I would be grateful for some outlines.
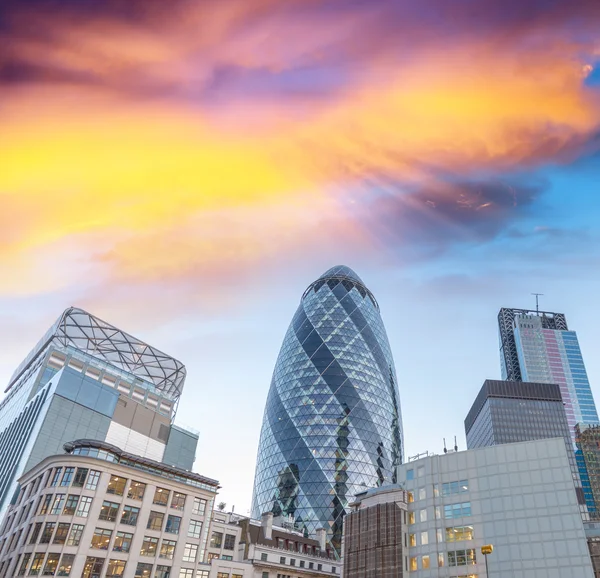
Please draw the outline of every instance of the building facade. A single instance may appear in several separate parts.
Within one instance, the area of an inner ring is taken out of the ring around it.
[[[409,556],[407,529],[407,515],[408,493],[398,485],[392,485],[370,490],[358,495],[355,502],[351,503],[352,511],[344,519],[343,578],[401,578],[408,574]]]
[[[408,490],[408,571],[416,576],[426,578],[486,578],[485,560],[481,553],[481,546],[492,544],[495,550],[489,556],[489,577],[506,576],[513,578],[590,578],[594,576],[565,442],[560,438],[494,446],[426,457],[398,466],[398,482]]]
[[[66,310],[14,372],[0,404],[0,521],[17,487],[16,479],[46,457],[61,453],[64,444],[75,439],[96,439],[116,445],[126,451],[186,469],[192,469],[199,434],[172,425],[185,379],[185,368],[180,362],[132,336],[80,309],[71,308]]]
[[[215,480],[158,462],[127,453],[107,443],[91,440],[79,440],[66,445],[68,453],[45,458],[20,478],[20,490],[14,504],[10,506],[2,528],[0,543],[0,574],[3,578],[38,575],[72,576],[79,578],[212,578],[210,565],[206,564],[208,535],[213,504],[219,485]]]
[[[339,266],[327,271],[307,288],[286,335],[276,363],[266,405],[258,451],[251,516],[258,519],[268,511],[276,516],[293,517],[297,528],[313,537],[320,527],[327,529],[328,539],[338,555],[341,547],[342,528],[349,501],[364,488],[394,482],[395,467],[402,461],[403,442],[399,397],[394,363],[377,302],[360,278],[350,268]]]

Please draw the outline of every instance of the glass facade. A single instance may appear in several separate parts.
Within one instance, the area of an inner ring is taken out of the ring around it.
[[[343,519],[354,496],[366,488],[395,482],[395,467],[402,462],[403,443],[399,396],[392,354],[376,300],[357,275],[350,268],[339,266],[329,270],[309,286],[287,332],[276,363],[266,405],[258,451],[251,515],[259,519],[264,512],[293,519],[296,527],[311,535],[321,526],[327,529],[331,545],[339,554]]]

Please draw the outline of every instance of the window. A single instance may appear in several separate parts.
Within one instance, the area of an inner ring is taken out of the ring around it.
[[[82,575],[82,578],[99,578],[103,568],[104,558],[88,557],[87,556]]]
[[[193,570],[188,568],[181,568],[179,574],[179,578],[193,578]],[[221,574],[219,572],[218,576]]]
[[[415,513],[413,512],[409,512],[408,515],[408,524],[411,525],[415,523]]]
[[[136,569],[135,574],[135,578],[150,578],[152,571],[153,565],[145,563],[138,563]]]
[[[444,512],[445,518],[449,519],[470,516],[471,514],[471,508],[470,501],[466,503],[455,504],[444,506]]]
[[[183,559],[184,562],[190,562],[195,563],[198,549],[198,545],[194,544],[186,543],[184,548]]]
[[[170,578],[171,566],[157,565],[155,571],[154,578]]]
[[[243,575],[237,574],[232,574],[231,578],[243,578]]]
[[[158,546],[158,538],[151,537],[145,536],[143,542],[142,547],[140,551],[140,556],[150,556],[154,557],[156,555]]]
[[[426,499],[426,488],[419,488],[418,492],[419,494],[419,500],[423,500]]]
[[[128,479],[118,476],[112,475],[109,481],[106,493],[121,496],[124,494],[125,487]]]
[[[211,548],[221,548],[222,546],[222,541],[223,535],[222,533],[213,531],[211,536],[210,545]]]
[[[163,540],[161,546],[159,557],[167,559],[173,559],[176,543],[175,541],[167,540]]]
[[[409,537],[409,546],[412,547],[417,547],[416,534],[412,533],[408,535]]]
[[[77,468],[77,469],[73,483],[73,487],[77,487],[81,488],[84,487],[85,483],[89,470],[88,468]]]
[[[93,470],[90,470],[89,474],[85,488],[91,490],[96,490],[99,482],[101,472]]]
[[[437,543],[442,543],[443,541],[443,533],[442,529],[437,529],[436,532],[436,539]]]
[[[414,478],[414,470],[412,469],[408,470],[407,469],[406,475],[406,479],[409,480],[413,480]]]
[[[295,566],[296,562],[296,560],[292,558],[290,560],[290,564],[291,566]]]
[[[47,522],[45,525],[43,532],[40,539],[40,544],[49,544],[51,541],[55,526],[55,522]]]
[[[302,568],[306,567],[305,566],[305,562],[304,560],[300,560],[299,565]]]
[[[70,523],[59,523],[56,532],[54,536],[53,544],[65,544],[67,539],[70,527]]]
[[[217,553],[209,553],[207,558],[209,563],[214,559],[219,559],[219,554]]]
[[[180,529],[181,517],[172,515],[169,515],[166,523],[165,532],[169,533],[178,534]]]
[[[185,506],[186,496],[186,495],[178,492],[174,492],[173,495],[171,502],[171,508],[179,510],[183,510]]]
[[[80,543],[82,535],[84,529],[84,525],[78,524],[72,524],[71,529],[67,542],[66,546],[78,546]]]
[[[139,513],[139,508],[125,505],[122,513],[121,520],[121,524],[136,526]]]
[[[206,507],[207,501],[198,497],[194,497],[194,501],[192,513],[196,515],[204,516]]]
[[[129,488],[127,497],[130,499],[137,500],[141,501],[145,495],[146,484],[136,481],[132,480]]]
[[[446,527],[446,542],[452,542],[468,540],[473,540],[473,526],[460,526],[456,527]]]
[[[155,504],[167,506],[169,497],[169,490],[162,488],[156,488],[153,500],[154,505]]]
[[[435,519],[440,519],[442,518],[441,507],[436,505],[434,509]]]
[[[229,573],[223,572],[218,572],[217,574],[217,578],[229,578]]]
[[[73,476],[75,469],[74,467],[66,467],[60,483],[61,486],[66,487],[70,486]]]
[[[24,576],[31,557],[31,553],[25,553],[22,560],[17,573],[17,576]]]
[[[148,519],[147,528],[152,530],[161,531],[162,529],[164,518],[164,513],[153,511],[151,511]]]
[[[87,518],[88,516],[92,501],[92,497],[81,496],[78,507],[75,514],[77,516]]]
[[[29,541],[30,544],[34,544],[36,543],[42,528],[43,523],[41,522],[37,522],[34,527]]]
[[[39,575],[43,562],[45,556],[45,552],[40,553],[36,553],[29,571],[29,575]]]
[[[419,511],[419,516],[420,522],[426,522],[427,520],[427,510],[425,509],[423,509]]]
[[[414,501],[414,496],[413,492],[408,491],[407,494],[407,499],[408,503],[413,503]]]
[[[58,485],[62,470],[62,466],[61,468],[57,468],[54,473],[54,475],[52,479],[51,486],[54,487]]]
[[[59,515],[62,511],[64,505],[65,499],[65,494],[56,494],[54,500],[50,514],[55,515]]]
[[[110,540],[112,536],[112,531],[108,529],[96,528],[92,537],[91,548],[99,549],[104,550],[108,550]]]
[[[200,538],[202,527],[202,522],[195,520],[191,520],[190,523],[188,530],[188,535],[189,537]]]
[[[475,549],[467,549],[465,550],[450,551],[447,553],[448,559],[448,566],[460,566],[476,564],[476,558]]]
[[[438,567],[444,567],[444,554],[442,553],[438,553]]]
[[[410,557],[409,562],[409,568],[411,572],[413,572],[417,570],[417,557]]]
[[[43,575],[55,576],[56,571],[58,565],[60,554],[58,553],[49,553],[47,557],[45,565],[43,571]]]
[[[234,550],[235,546],[235,542],[236,536],[234,535],[226,534],[225,537],[224,545],[224,549],[229,550]]]
[[[122,560],[110,559],[108,565],[105,578],[121,578],[123,575],[126,566],[126,562]]]
[[[48,513],[53,496],[52,494],[48,494],[43,497],[38,515],[44,515]]]
[[[115,522],[118,514],[119,505],[120,504],[108,501],[104,501],[102,505],[101,510],[99,516],[99,520],[107,521],[111,522]]]
[[[209,571],[207,570],[197,570],[196,574],[196,578],[209,578]]]
[[[442,495],[447,496],[467,492],[469,489],[468,480],[461,480],[442,484]]]
[[[421,533],[421,545],[426,545],[429,543],[428,538],[428,532],[426,531],[422,532]]]
[[[286,558],[284,557],[280,557],[280,564],[283,564],[283,566],[286,562]]]
[[[68,495],[63,511],[63,515],[74,515],[79,501],[79,496],[75,495]]]
[[[261,561],[267,561],[268,559],[268,555],[265,553],[261,553]]]
[[[68,576],[70,575],[75,556],[74,554],[63,554],[60,563],[57,574],[59,576]]]
[[[113,545],[113,551],[127,553],[130,551],[131,543],[133,538],[133,534],[118,531],[116,534],[115,539]]]
[[[423,555],[422,558],[422,568],[425,569],[429,569],[430,567],[430,559],[429,555]]]

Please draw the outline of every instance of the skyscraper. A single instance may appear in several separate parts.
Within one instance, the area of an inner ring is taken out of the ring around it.
[[[58,319],[14,372],[0,404],[0,520],[17,486],[18,478],[46,457],[62,453],[64,443],[79,439],[92,439],[111,443],[128,452],[189,470],[193,464],[198,435],[172,424],[186,376],[185,367],[177,360],[81,309],[69,308]]]
[[[377,301],[354,271],[345,266],[336,266],[327,271],[307,288],[286,334],[275,367],[266,405],[258,451],[252,508],[252,516],[259,519],[264,512],[273,512],[276,516],[293,517],[296,526],[311,535],[322,526],[327,530],[330,542],[336,552],[340,550],[343,519],[354,496],[365,489],[395,481],[395,467],[402,462],[403,442],[399,397],[393,359]]]

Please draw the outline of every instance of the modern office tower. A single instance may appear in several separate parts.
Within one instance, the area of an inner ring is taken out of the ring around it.
[[[426,457],[403,464],[398,469],[398,482],[410,492],[408,499],[408,570],[411,576],[444,578],[462,576],[529,578],[594,578],[593,570],[564,440],[555,438],[495,446]],[[493,553],[488,555],[488,574],[480,547],[493,544]]]
[[[502,308],[498,314],[502,377],[508,380],[559,384],[571,433],[571,438],[575,438],[575,427],[577,423],[595,425],[599,423],[596,409],[576,333],[568,329],[565,314],[515,309]]]
[[[395,468],[402,460],[403,443],[399,397],[393,359],[377,302],[360,278],[349,267],[337,266],[327,271],[306,289],[286,335],[276,363],[266,405],[258,451],[251,516],[258,518],[270,511],[277,517],[293,518],[297,527],[312,536],[321,526],[327,530],[329,540],[336,553],[340,551],[343,520],[349,502],[363,489],[394,482]]]
[[[594,519],[598,519],[598,507],[600,504],[600,426],[582,425],[578,424],[576,427],[576,436],[577,456],[579,461],[585,467],[580,467],[581,476],[587,476],[582,481],[586,492],[586,499],[588,502],[592,501],[596,508],[591,514]],[[587,495],[588,491],[590,496]]]
[[[407,492],[398,485],[390,485],[368,490],[358,495],[351,505],[352,511],[344,519],[344,557],[343,578],[400,578],[407,574],[408,562],[407,513]]]
[[[198,435],[172,425],[186,375],[184,365],[153,347],[80,309],[70,308],[63,313],[13,374],[0,405],[0,521],[17,485],[17,479],[45,457],[61,453],[64,444],[75,439],[95,439],[113,444],[128,452],[187,469],[192,469]]]
[[[65,445],[66,453],[44,458],[20,478],[20,490],[14,504],[10,506],[0,534],[0,575],[7,577],[40,575],[91,578],[166,578],[178,576],[182,578],[210,578],[212,567],[205,562],[212,507],[219,485],[215,480],[149,459],[129,454],[105,442],[79,440]]]

